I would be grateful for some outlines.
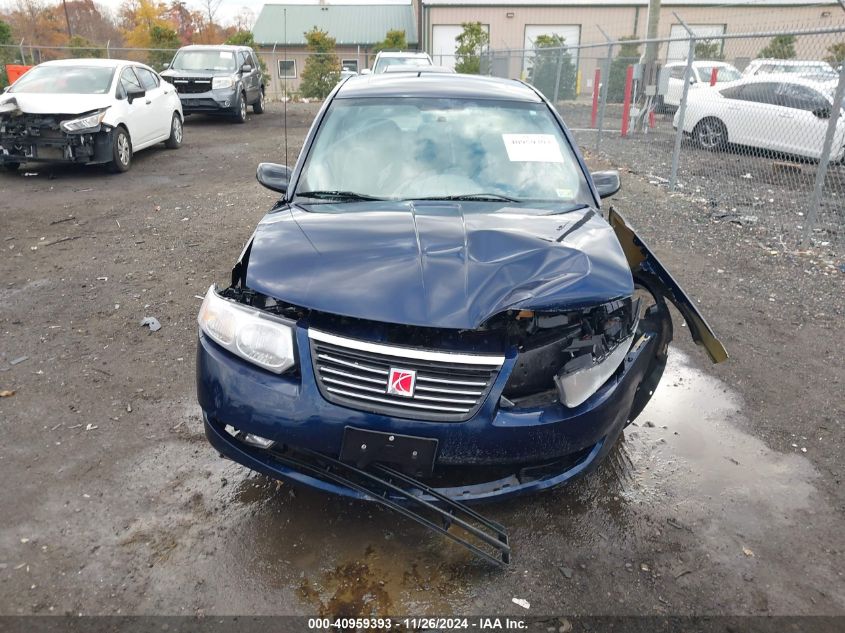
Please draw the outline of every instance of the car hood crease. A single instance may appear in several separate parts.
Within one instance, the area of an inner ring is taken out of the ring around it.
[[[632,294],[634,284],[623,252],[608,224],[590,208],[559,215],[538,215],[546,211],[504,206],[493,213],[474,213],[458,202],[361,204],[346,213],[310,212],[297,207],[268,214],[257,227],[250,251],[245,285],[274,298],[309,309],[375,321],[457,329],[474,329],[499,312],[511,309],[557,310],[587,306]]]

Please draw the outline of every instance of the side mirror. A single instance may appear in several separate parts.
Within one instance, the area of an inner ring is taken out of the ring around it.
[[[162,70],[166,70],[170,68],[170,63],[168,62],[166,62],[161,64],[161,68]]]
[[[292,171],[289,167],[273,163],[260,163],[257,168],[256,175],[257,181],[263,186],[269,189],[283,194],[287,192],[288,187]]]
[[[609,170],[590,173],[599,195],[602,199],[610,197],[617,193],[621,188],[621,181],[619,172],[615,170]]]
[[[360,72],[361,75],[368,75],[372,73],[371,69],[362,69]]]
[[[250,64],[244,64],[241,68],[241,73],[247,74],[248,73],[252,72],[253,68]]]
[[[146,90],[140,89],[142,90],[136,90],[128,91],[127,95],[127,99],[130,104],[136,99],[143,98],[146,94]]]

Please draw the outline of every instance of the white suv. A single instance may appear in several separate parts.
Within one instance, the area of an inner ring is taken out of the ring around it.
[[[381,51],[377,55],[373,65],[372,73],[376,74],[385,73],[388,67],[399,66],[421,67],[426,66],[433,66],[432,58],[426,53],[422,52],[397,52]]]
[[[713,70],[717,70],[716,83],[721,83],[733,81],[740,79],[742,75],[734,66],[728,63],[719,61],[693,61],[690,81],[691,87],[709,86]],[[668,78],[666,86],[666,93],[663,97],[663,105],[675,108],[679,106],[683,91],[683,79],[686,71],[687,61],[678,61],[665,64],[663,72],[668,73]]]

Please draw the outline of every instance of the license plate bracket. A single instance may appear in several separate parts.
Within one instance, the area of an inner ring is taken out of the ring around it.
[[[339,459],[343,462],[353,464],[362,469],[374,462],[392,464],[404,472],[413,476],[426,476],[432,473],[438,445],[437,439],[367,430],[346,426],[344,432],[343,442]]]

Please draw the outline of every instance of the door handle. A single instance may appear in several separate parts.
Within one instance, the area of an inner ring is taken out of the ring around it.
[[[780,118],[786,118],[790,119],[794,117],[790,114],[784,113],[779,113],[778,116]]]

